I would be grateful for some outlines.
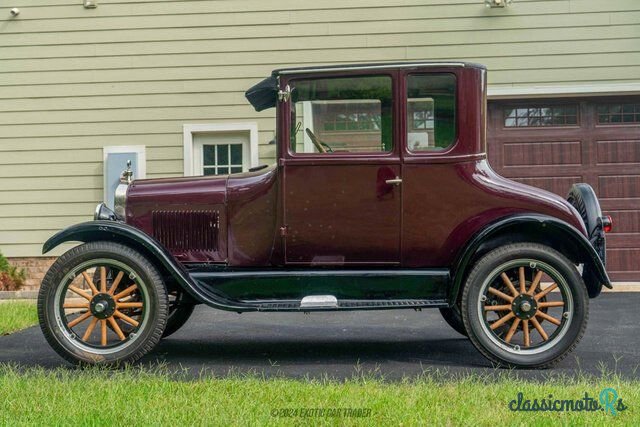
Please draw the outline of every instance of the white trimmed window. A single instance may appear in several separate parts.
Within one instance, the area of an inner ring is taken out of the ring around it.
[[[184,125],[184,176],[215,175],[223,175],[234,173],[246,172],[250,168],[258,165],[258,129],[256,123],[235,123],[231,124],[210,124]]]

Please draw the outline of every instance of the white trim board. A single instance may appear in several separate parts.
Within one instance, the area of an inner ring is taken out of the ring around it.
[[[489,86],[487,93],[488,99],[500,99],[548,97],[568,97],[591,96],[620,95],[629,95],[640,94],[640,82],[635,82],[631,83],[617,83],[586,85],[541,85],[519,86]]]
[[[193,135],[199,133],[249,132],[250,141],[249,142],[249,153],[250,157],[249,161],[250,167],[258,166],[259,162],[258,135],[258,126],[256,122],[248,122],[244,123],[201,124],[183,124],[183,166],[184,176],[193,176],[195,172],[194,169]]]

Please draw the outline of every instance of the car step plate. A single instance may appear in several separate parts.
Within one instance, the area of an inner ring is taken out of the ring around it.
[[[300,308],[338,308],[338,301],[336,297],[332,295],[313,295],[311,296],[307,296],[302,299],[300,303]]]

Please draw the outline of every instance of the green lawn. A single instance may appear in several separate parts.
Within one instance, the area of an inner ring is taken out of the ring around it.
[[[0,365],[0,425],[290,425],[310,424],[317,425],[466,425],[572,425],[640,425],[640,380],[622,380],[616,375],[604,373],[600,378],[584,376],[577,379],[561,378],[549,371],[549,379],[544,381],[519,380],[515,372],[499,371],[490,376],[451,376],[436,372],[399,382],[389,382],[362,375],[347,381],[319,380],[299,380],[233,375],[221,379],[205,373],[196,378],[185,372],[170,372],[165,368],[130,367],[118,370],[94,368],[49,370]],[[516,399],[521,391],[523,399],[582,400],[586,393],[597,401],[602,389],[614,388],[627,408],[614,416],[603,411],[589,412],[516,412],[509,409],[510,402]],[[35,304],[22,302],[0,303],[0,334],[6,334],[37,323]]]
[[[554,425],[561,424],[598,425],[640,425],[640,381],[622,381],[614,375],[605,379],[585,378],[571,380],[556,379],[540,382],[517,380],[512,373],[503,373],[491,378],[463,377],[453,380],[436,375],[425,375],[416,379],[399,382],[389,382],[362,377],[344,382],[314,380],[264,379],[260,377],[215,378],[203,375],[194,381],[180,374],[134,368],[112,371],[98,369],[49,371],[0,366],[0,425],[8,425],[233,425],[297,425],[309,423],[316,425],[486,425]],[[550,394],[557,399],[583,399],[585,392],[597,399],[601,389],[614,387],[628,409],[615,416],[601,412],[552,413],[548,412],[511,412],[508,405],[521,391],[527,399],[546,399]],[[363,418],[326,416],[306,417],[314,410],[333,410],[337,409],[360,409]],[[304,408],[306,416],[281,416]]]
[[[35,302],[25,301],[6,301],[0,302],[0,336],[8,334],[37,324],[38,322],[37,311]]]

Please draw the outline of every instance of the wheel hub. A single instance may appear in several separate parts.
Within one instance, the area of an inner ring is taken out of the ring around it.
[[[111,295],[104,293],[99,293],[94,296],[90,302],[89,308],[91,312],[96,318],[101,319],[106,319],[110,317],[115,313],[116,309],[116,303],[114,299]]]
[[[512,305],[512,310],[515,315],[519,318],[523,320],[527,320],[533,317],[536,313],[538,309],[538,305],[537,302],[533,296],[526,294],[521,294],[514,298]]]

